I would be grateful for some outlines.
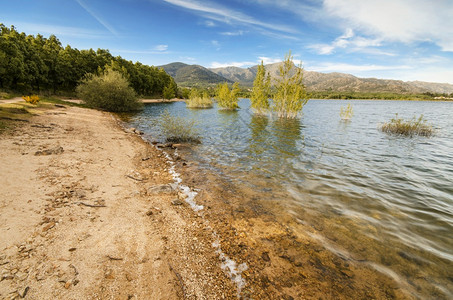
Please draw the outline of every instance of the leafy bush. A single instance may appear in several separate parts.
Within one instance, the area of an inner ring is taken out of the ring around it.
[[[351,104],[348,104],[346,108],[342,107],[341,108],[340,112],[340,116],[342,120],[350,120],[352,118],[353,114],[353,108]]]
[[[235,110],[235,109],[239,108],[238,103],[238,96],[239,90],[238,84],[239,86],[238,82],[234,83],[232,89],[230,90],[227,83],[221,84],[218,85],[216,92],[216,98],[219,106],[223,109]]]
[[[286,118],[295,118],[299,113],[307,102],[308,98],[305,88],[302,82],[303,78],[303,70],[301,65],[295,67],[291,53],[290,51],[285,57],[285,59],[279,69],[279,76],[276,83],[276,92],[274,96],[274,111],[276,111],[279,117]]]
[[[134,90],[129,86],[129,82],[124,78],[122,74],[108,67],[101,75],[88,74],[81,82],[76,90],[80,98],[90,107],[102,109],[109,111],[118,112],[134,111],[139,109],[143,106],[139,101]]]
[[[184,142],[193,143],[200,143],[200,139],[196,125],[195,120],[188,120],[181,117],[172,116],[166,109],[159,119],[159,123],[166,138],[166,142],[181,143],[186,143]]]
[[[38,95],[33,95],[29,96],[22,96],[23,99],[28,103],[35,105],[40,101],[40,99]]]
[[[434,132],[434,131],[431,125],[427,124],[422,114],[419,118],[414,117],[413,119],[409,120],[403,120],[402,118],[398,118],[398,114],[396,114],[396,117],[391,119],[390,122],[385,123],[380,127],[381,131],[391,134],[396,134],[403,135],[411,137],[415,135],[425,136],[430,137]]]
[[[251,102],[251,106],[254,111],[259,114],[263,114],[268,111],[270,106],[269,101],[271,82],[270,74],[268,72],[266,76],[266,71],[262,60],[260,65],[258,65],[257,73],[254,80],[252,94],[250,98]]]
[[[175,98],[177,90],[177,88],[176,84],[172,79],[169,84],[165,86],[162,93],[162,97],[165,99],[169,100]]]
[[[186,106],[189,108],[210,108],[214,105],[211,98],[205,90],[202,94],[199,90],[195,89],[191,89],[189,96],[189,99],[186,100]]]

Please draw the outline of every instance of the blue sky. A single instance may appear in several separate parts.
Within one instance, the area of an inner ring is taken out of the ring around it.
[[[281,61],[286,53],[291,50],[295,60],[302,61],[304,69],[312,71],[349,73],[361,77],[368,77],[453,83],[453,0],[223,0],[109,0],[0,0],[0,22],[8,26],[15,25],[18,30],[31,34],[56,35],[64,45],[69,44],[77,49],[100,48],[109,49],[112,54],[151,65],[160,65],[177,61],[209,67],[235,66],[247,67],[257,64],[262,60],[266,63]]]

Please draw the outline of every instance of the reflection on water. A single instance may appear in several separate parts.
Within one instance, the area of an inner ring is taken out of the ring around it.
[[[292,225],[302,232],[308,226],[316,231],[309,234],[332,252],[361,261],[377,271],[387,274],[420,298],[453,298],[453,172],[453,119],[451,115],[453,103],[439,102],[377,101],[353,101],[355,115],[350,122],[340,122],[339,111],[346,101],[309,101],[300,120],[288,120],[254,115],[250,112],[248,100],[241,100],[239,111],[189,110],[181,103],[147,105],[143,113],[131,117],[131,124],[158,139],[162,139],[156,120],[165,108],[179,116],[197,119],[202,130],[202,145],[196,146],[194,156],[203,166],[220,172],[224,177],[240,186],[252,187],[262,201],[278,199],[287,215],[305,226]],[[379,124],[392,118],[396,112],[405,119],[423,113],[426,119],[435,125],[436,135],[431,138],[389,136],[377,130]]]

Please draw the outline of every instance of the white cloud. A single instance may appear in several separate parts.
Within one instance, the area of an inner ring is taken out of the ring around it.
[[[208,1],[186,0],[164,0],[165,2],[181,7],[191,10],[203,15],[205,17],[216,21],[225,23],[230,24],[234,22],[249,25],[256,26],[272,30],[273,31],[277,31],[289,33],[297,33],[296,30],[289,26],[282,25],[263,22],[241,12],[240,11],[232,10],[228,8]]]
[[[114,28],[107,22],[96,14],[95,14],[93,10],[92,10],[81,0],[76,0],[79,5],[88,13],[94,18],[102,25],[111,33],[116,36],[118,36],[118,34]]]
[[[216,25],[213,21],[209,20],[206,20],[204,23],[205,26],[210,27],[215,27]]]
[[[242,30],[237,30],[239,31],[231,32],[222,32],[221,35],[230,36],[240,36],[244,34],[245,32]]]
[[[356,65],[344,63],[321,63],[317,65],[309,65],[309,69],[313,71],[324,72],[342,72],[346,73],[351,72],[362,72],[373,71],[394,70],[398,70],[411,69],[410,65],[394,65],[390,66],[382,65],[369,64],[363,65]]]
[[[326,55],[334,53],[336,49],[340,48],[352,52],[366,52],[372,54],[381,54],[388,55],[388,53],[383,52],[370,49],[370,47],[376,47],[381,46],[381,40],[376,38],[372,39],[366,38],[360,36],[356,36],[352,29],[348,28],[345,33],[337,38],[330,44],[316,44],[308,46],[308,48],[314,49],[317,53],[322,55]]]
[[[237,67],[241,67],[239,68],[254,66],[252,65],[256,65],[256,62],[251,62],[245,61],[243,62],[232,62],[226,63],[212,62],[210,66],[212,68],[217,68],[232,67],[230,66]]]
[[[153,51],[166,51],[168,49],[168,45],[160,44],[162,45],[157,45],[152,48]]]
[[[381,39],[407,43],[425,41],[433,42],[440,46],[444,51],[453,51],[453,1],[449,0],[437,0],[433,1],[419,0],[382,0],[378,1],[372,0],[324,0],[323,6],[327,14],[334,17],[342,20],[345,26],[367,34],[373,35]]]
[[[262,56],[260,57],[259,58],[259,62],[260,64],[262,60],[263,62],[264,65],[269,64],[277,63],[282,61],[282,58],[274,58]]]

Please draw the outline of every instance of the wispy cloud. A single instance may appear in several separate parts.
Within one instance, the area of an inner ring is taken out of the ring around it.
[[[107,22],[100,17],[92,10],[91,10],[89,6],[85,4],[82,0],[75,0],[81,7],[95,19],[102,25],[111,33],[116,36],[118,36],[118,34],[116,30]]]
[[[99,39],[106,38],[105,33],[106,32],[94,30],[75,27],[60,26],[35,23],[21,22],[14,22],[15,27],[19,30],[26,32],[29,34],[36,34],[49,35],[53,34],[59,37],[72,37],[92,39]]]
[[[162,52],[167,50],[168,49],[168,45],[160,44],[161,45],[157,45],[152,48],[152,50]]]
[[[430,41],[437,44],[445,51],[453,51],[453,1],[449,0],[426,1],[422,0],[382,0],[378,1],[364,0],[324,0],[323,5],[324,10],[327,16],[334,17],[347,27],[355,29],[369,35],[375,36],[381,39],[406,43]]]
[[[380,65],[372,64],[358,65],[343,63],[334,63],[327,62],[325,63],[316,64],[312,65],[309,63],[308,68],[313,71],[324,72],[346,72],[344,73],[353,72],[362,72],[372,71],[395,70],[405,70],[413,68],[408,65]]]
[[[382,52],[378,51],[369,51],[370,47],[376,47],[381,46],[381,39],[371,38],[373,39],[365,38],[360,36],[356,36],[352,29],[348,28],[343,34],[335,39],[332,43],[328,44],[316,44],[310,45],[307,47],[313,49],[319,54],[324,55],[333,54],[336,49],[346,49],[350,52],[365,52],[377,54],[385,54],[389,55],[389,53]]]
[[[206,20],[204,23],[205,26],[210,27],[215,27],[216,25],[213,21],[209,20]]]
[[[239,11],[234,10],[208,1],[186,0],[164,0],[165,2],[187,9],[191,10],[201,15],[206,18],[225,23],[230,24],[237,23],[260,27],[265,28],[269,30],[290,33],[296,33],[297,31],[292,27],[279,24],[275,24],[271,23],[263,22],[252,17]]]
[[[221,48],[220,42],[216,40],[212,40],[211,39],[210,44],[216,48],[216,50],[220,50]]]
[[[210,66],[212,68],[216,68],[233,67],[241,67],[241,68],[245,67],[249,67],[257,64],[256,63],[256,62],[245,61],[243,62],[230,62],[226,63],[212,62]]]
[[[220,33],[221,35],[230,36],[241,36],[246,32],[242,30],[237,30],[239,31],[229,32],[224,32]]]

